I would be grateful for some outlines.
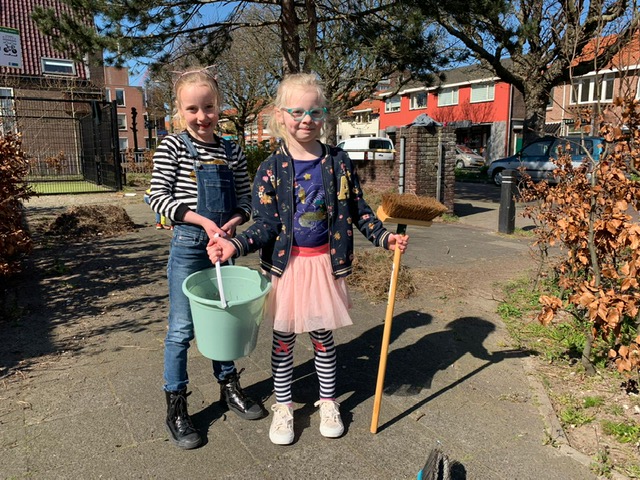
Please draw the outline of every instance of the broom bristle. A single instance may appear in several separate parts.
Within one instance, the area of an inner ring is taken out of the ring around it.
[[[430,197],[423,197],[411,194],[400,194],[390,193],[388,194],[383,194],[381,205],[384,211],[389,217],[409,219],[423,221],[430,221],[448,211],[444,205],[434,198]]]

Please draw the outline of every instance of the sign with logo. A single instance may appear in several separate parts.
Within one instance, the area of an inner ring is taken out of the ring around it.
[[[21,69],[23,68],[22,61],[22,55],[19,30],[0,26],[0,66],[4,66]]]

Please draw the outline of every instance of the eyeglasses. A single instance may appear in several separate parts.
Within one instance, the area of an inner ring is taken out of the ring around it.
[[[326,107],[318,108],[313,108],[309,110],[305,110],[301,108],[281,108],[291,115],[294,121],[299,122],[303,120],[306,115],[309,115],[313,121],[320,121],[324,119],[327,113]]]

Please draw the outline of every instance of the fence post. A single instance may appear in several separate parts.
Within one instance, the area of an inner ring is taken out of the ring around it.
[[[501,194],[499,212],[499,223],[498,230],[500,233],[513,234],[515,227],[515,201],[513,191],[514,184],[516,177],[516,170],[504,170],[502,173]]]
[[[118,191],[122,190],[124,184],[126,184],[126,174],[122,168],[119,144],[119,140],[117,118],[117,101],[115,99],[106,105],[110,105],[110,120],[111,126],[112,148],[115,162],[115,173],[116,187]]]

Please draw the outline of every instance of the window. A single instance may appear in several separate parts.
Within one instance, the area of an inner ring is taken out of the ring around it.
[[[550,139],[548,140],[543,140],[535,142],[527,146],[521,151],[521,155],[524,157],[528,156],[541,157],[546,155],[554,140]]]
[[[44,74],[65,75],[71,75],[75,76],[76,72],[75,63],[71,60],[59,59],[41,58],[42,66],[42,71]]]
[[[571,104],[582,103],[593,103],[601,101],[608,102],[613,101],[613,92],[615,75],[611,74],[605,75],[597,75],[579,79],[574,81],[572,85],[571,100]]]
[[[440,107],[444,106],[457,105],[458,103],[458,87],[452,87],[450,88],[444,88],[439,92],[438,97],[438,106]]]
[[[427,92],[419,92],[411,94],[410,99],[410,110],[418,109],[422,109],[427,107]]]
[[[549,97],[548,102],[546,108],[549,109],[553,108],[554,90],[555,87],[551,87],[550,91],[549,92]]]
[[[122,130],[126,131],[127,129],[127,123],[126,114],[118,114],[117,116],[117,120],[118,130]]]
[[[400,111],[401,103],[401,99],[399,95],[394,96],[386,99],[385,102],[385,112],[395,112]]]
[[[10,133],[17,133],[17,127],[15,107],[12,88],[4,88],[0,87],[0,135],[4,135]]]
[[[116,102],[117,106],[122,107],[120,106],[125,106],[125,93],[123,89],[115,89]]]
[[[378,82],[377,89],[379,91],[385,91],[390,89],[391,85],[391,80],[388,78],[384,78]]]
[[[494,83],[481,83],[479,84],[474,84],[471,86],[470,103],[494,101],[494,95],[495,87]]]
[[[129,145],[128,144],[128,138],[119,138],[119,148],[121,152],[123,152],[128,149]]]
[[[369,112],[359,112],[354,114],[354,123],[367,123],[371,121],[371,113]]]

